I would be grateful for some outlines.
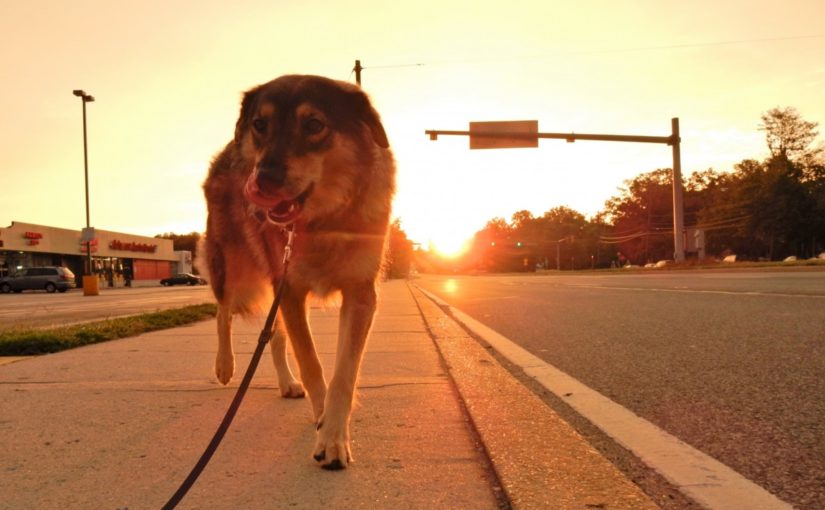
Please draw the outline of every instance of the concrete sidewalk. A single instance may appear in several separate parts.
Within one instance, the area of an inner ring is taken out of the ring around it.
[[[310,457],[315,433],[309,401],[280,399],[271,361],[263,360],[239,412],[217,453],[179,508],[235,509],[316,508],[507,508],[654,508],[651,502],[545,406],[523,407],[530,394],[498,365],[473,349],[480,347],[428,300],[402,280],[382,284],[379,310],[359,380],[359,404],[352,419],[354,465],[341,472],[322,471]],[[257,340],[263,319],[247,324],[236,320],[236,378],[224,388],[212,376],[216,340],[213,321],[20,361],[0,367],[0,509],[49,508],[159,508],[171,496],[196,462],[226,411]],[[327,376],[331,377],[337,327],[337,308],[312,307],[310,319]],[[557,452],[543,457],[537,451]]]

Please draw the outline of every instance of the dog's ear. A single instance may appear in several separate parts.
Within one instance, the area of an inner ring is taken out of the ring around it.
[[[377,111],[372,106],[366,94],[359,89],[350,92],[352,100],[355,106],[356,114],[361,121],[368,126],[374,142],[383,149],[389,148],[389,141]]]
[[[389,141],[377,111],[367,101],[366,110],[362,117],[364,121],[370,129],[373,139],[378,146],[385,149],[389,148]]]
[[[235,134],[235,138],[234,138],[236,145],[240,145],[242,140],[243,135],[248,128],[251,118],[256,100],[261,87],[257,87],[246,92],[243,97],[239,117],[236,123]]]
[[[381,122],[380,117],[376,110],[371,106],[369,106],[365,120],[366,123],[370,129],[374,140],[376,144],[385,149],[389,148],[389,141],[383,126]]]

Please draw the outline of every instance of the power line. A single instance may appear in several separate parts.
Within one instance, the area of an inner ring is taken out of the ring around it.
[[[365,66],[361,69],[387,69],[394,68],[417,67],[422,67],[426,65],[425,63],[412,63],[410,64],[397,64],[389,65],[369,66]]]
[[[689,49],[693,48],[726,46],[744,44],[754,44],[816,39],[825,38],[825,33],[804,35],[716,41],[677,44],[644,46],[624,48],[606,48],[590,50],[566,51],[560,51],[553,53],[530,55],[513,55],[507,56],[436,60],[427,62],[392,64],[369,66],[365,66],[364,69],[384,69],[435,66],[445,65],[482,64],[491,62],[537,60],[569,56],[612,54],[655,51]]]
[[[651,46],[628,48],[624,48],[587,51],[577,52],[577,54],[598,53],[615,53],[662,50],[677,49],[684,49],[702,47],[710,47],[742,44],[761,43],[824,38],[825,34],[813,34],[811,35],[795,36],[764,38],[735,40],[678,44],[671,45]]]

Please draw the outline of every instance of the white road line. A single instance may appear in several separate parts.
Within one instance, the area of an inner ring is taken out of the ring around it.
[[[683,293],[698,293],[711,294],[752,296],[763,297],[784,297],[825,299],[825,295],[817,294],[802,294],[780,293],[753,291],[729,291],[698,289],[678,288],[659,288],[610,286],[591,284],[561,284],[568,287],[601,289],[604,290],[616,290],[637,291]]]
[[[791,506],[727,466],[689,445],[530,353],[507,338],[458,310],[424,289],[417,287],[441,306],[448,308],[454,317],[472,332],[481,337],[509,361],[522,368],[524,372],[570,405],[580,414],[667,479],[685,494],[710,510],[789,510]]]

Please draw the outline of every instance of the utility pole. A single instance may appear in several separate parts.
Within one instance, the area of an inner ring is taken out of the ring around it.
[[[356,82],[360,88],[361,85],[361,72],[363,68],[361,65],[361,61],[359,60],[355,60],[355,65],[354,69],[356,78]]]
[[[672,132],[671,136],[672,140],[673,166],[672,172],[673,186],[674,236],[674,257],[676,262],[680,263],[685,261],[684,217],[683,196],[683,185],[681,173],[680,141],[679,118],[672,118]]]

